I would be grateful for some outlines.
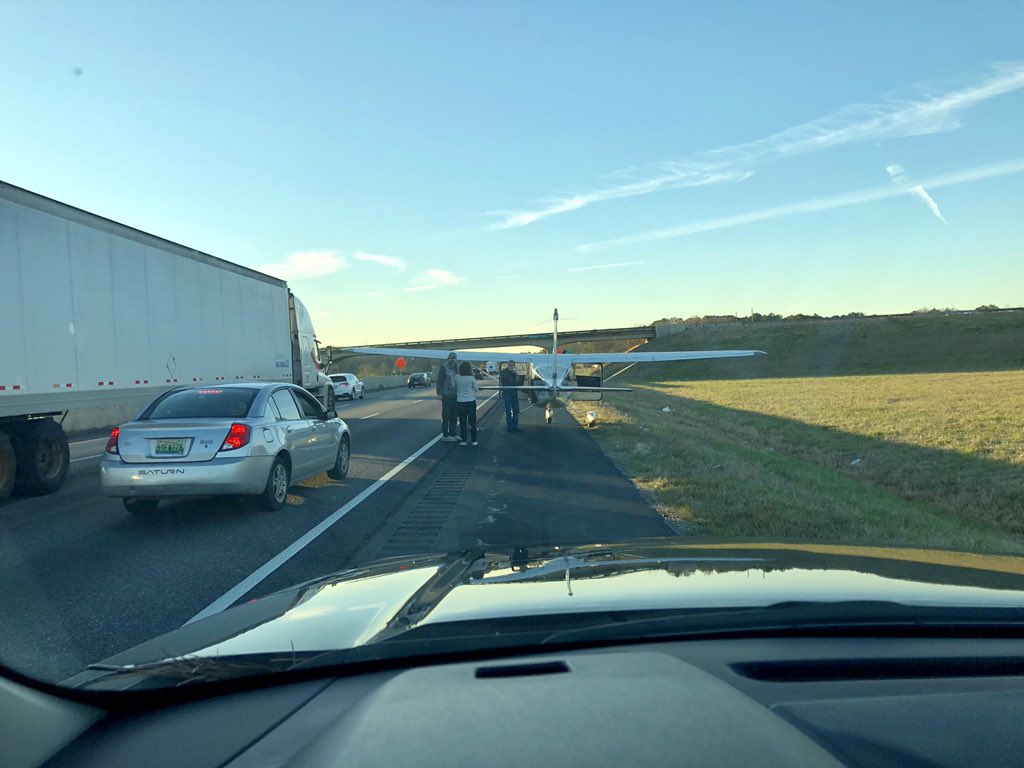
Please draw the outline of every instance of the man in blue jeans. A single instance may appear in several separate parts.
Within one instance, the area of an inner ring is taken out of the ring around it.
[[[454,351],[448,354],[446,363],[442,364],[439,369],[436,382],[436,393],[442,404],[442,441],[449,442],[458,442],[460,438],[456,435],[457,415],[457,391],[456,387],[457,365],[457,356]]]
[[[502,389],[501,394],[504,406],[507,428],[509,432],[519,432],[518,421],[520,411],[519,396],[519,389]],[[515,360],[509,360],[499,376],[499,384],[503,387],[514,387],[519,385],[519,379],[516,370],[516,364]]]

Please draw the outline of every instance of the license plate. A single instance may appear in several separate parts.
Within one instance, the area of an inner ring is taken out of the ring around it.
[[[155,445],[154,454],[158,456],[179,456],[184,454],[185,446],[184,440],[176,439],[178,440],[157,440]]]

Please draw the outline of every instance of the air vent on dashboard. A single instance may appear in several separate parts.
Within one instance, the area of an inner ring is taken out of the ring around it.
[[[1011,676],[1024,675],[1024,657],[951,657],[947,658],[925,658],[833,659],[798,661],[744,662],[732,665],[732,669],[739,674],[751,679],[768,682],[812,682],[846,680],[868,680],[926,678]]]
[[[504,678],[533,676],[566,673],[570,671],[568,665],[562,661],[527,663],[482,667],[478,667],[475,671],[476,678],[481,679]]]

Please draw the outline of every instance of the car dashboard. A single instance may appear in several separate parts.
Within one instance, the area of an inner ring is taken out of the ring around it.
[[[334,668],[323,677],[106,715],[51,757],[45,765],[77,767],[118,765],[291,768],[319,766],[451,766],[501,764],[616,766],[658,764],[691,765],[999,766],[1019,764],[1024,741],[1019,723],[1024,707],[1024,655],[1019,639],[1000,637],[893,637],[763,636],[646,643],[456,661],[349,674]]]

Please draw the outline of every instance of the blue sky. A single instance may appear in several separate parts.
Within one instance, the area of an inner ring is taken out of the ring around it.
[[[661,317],[734,312],[902,312],[924,307],[1024,306],[1024,7],[1019,3],[882,2],[678,3],[309,3],[301,10],[272,3],[90,3],[88,7],[32,0],[5,3],[0,23],[0,179],[231,260],[284,276],[310,308],[323,341],[339,345],[533,330],[559,306],[566,329],[644,323]]]

